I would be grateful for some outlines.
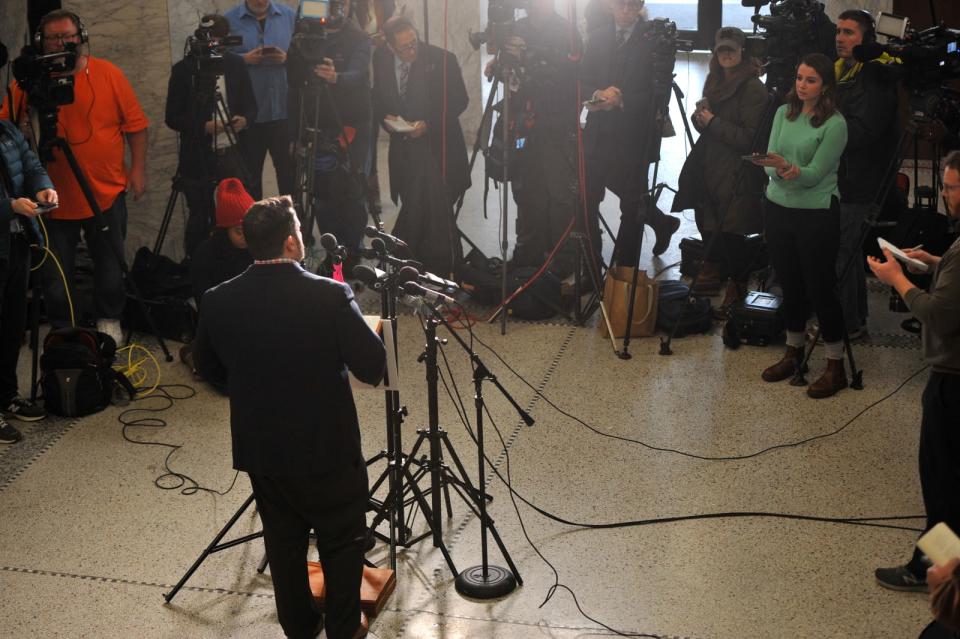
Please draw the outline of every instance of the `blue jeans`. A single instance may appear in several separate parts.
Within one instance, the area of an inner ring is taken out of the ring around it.
[[[125,202],[125,193],[120,193],[111,207],[103,212],[103,221],[108,225],[108,232],[102,232],[93,217],[80,220],[49,220],[46,224],[49,237],[49,246],[61,263],[74,307],[75,320],[79,320],[78,298],[74,280],[76,250],[80,240],[81,232],[94,265],[94,300],[96,317],[103,319],[121,319],[126,298],[121,264],[117,256],[123,256],[123,244],[126,233],[127,213]],[[48,257],[43,268],[43,286],[47,315],[51,325],[56,328],[69,326],[71,317],[63,279],[53,260]]]

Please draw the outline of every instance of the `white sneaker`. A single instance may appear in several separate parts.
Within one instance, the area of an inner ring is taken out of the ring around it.
[[[119,320],[113,319],[97,319],[97,330],[108,335],[113,338],[118,348],[122,347],[124,342],[124,337],[122,328]]]

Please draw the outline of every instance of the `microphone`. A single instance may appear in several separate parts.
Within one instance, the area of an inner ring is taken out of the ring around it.
[[[426,271],[418,274],[418,280],[422,283],[427,284],[445,289],[458,289],[459,287],[456,282],[442,278],[432,273]]]
[[[421,297],[428,302],[432,304],[442,303],[445,304],[456,304],[455,300],[451,297],[424,287],[412,281],[406,281],[400,286],[406,294],[417,297]]]
[[[398,284],[403,284],[403,283],[416,281],[420,275],[418,271],[414,266],[406,265],[399,270],[396,275],[396,280]]]
[[[881,56],[885,52],[884,45],[874,42],[872,43],[867,43],[855,46],[852,51],[854,59],[855,59],[859,62],[869,62]]]
[[[353,268],[352,275],[366,285],[375,288],[382,284],[383,279],[386,274],[378,269],[364,264],[359,264]]]
[[[408,245],[403,240],[380,230],[373,226],[367,226],[364,231],[365,237],[380,239],[385,242],[386,246],[391,250],[398,248],[407,249]]]
[[[320,238],[320,244],[328,253],[336,257],[338,263],[345,258],[346,251],[346,247],[339,245],[336,236],[330,233],[323,233]]]

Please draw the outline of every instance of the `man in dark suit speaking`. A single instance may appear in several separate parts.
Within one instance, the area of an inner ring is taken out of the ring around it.
[[[315,637],[325,621],[314,607],[307,576],[306,561],[309,531],[315,531],[327,589],[325,605],[327,637],[334,639],[362,636],[359,590],[361,582],[368,484],[355,407],[348,379],[348,368],[360,381],[375,384],[381,380],[385,366],[385,349],[379,337],[368,328],[348,286],[307,272],[300,265],[304,250],[299,221],[288,197],[266,199],[251,206],[243,221],[244,234],[255,263],[241,275],[209,290],[203,297],[195,349],[196,363],[202,374],[226,373],[229,387],[234,468],[249,474],[262,523],[280,623],[288,637]]]

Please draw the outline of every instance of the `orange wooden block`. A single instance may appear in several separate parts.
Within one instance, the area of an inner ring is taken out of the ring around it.
[[[396,580],[394,571],[387,568],[375,568],[364,566],[363,577],[361,587],[361,609],[370,617],[377,616],[396,587]],[[323,572],[321,564],[317,562],[307,562],[308,575],[312,593],[320,609],[323,610],[325,595],[325,585]]]

